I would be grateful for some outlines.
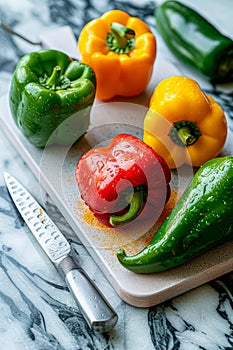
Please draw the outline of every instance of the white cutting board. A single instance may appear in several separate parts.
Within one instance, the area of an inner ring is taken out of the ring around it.
[[[95,120],[97,125],[111,116],[115,123],[111,124],[107,123],[104,127],[94,129],[88,133],[90,137],[76,144],[72,148],[62,147],[53,147],[43,150],[38,149],[28,143],[16,127],[11,116],[8,104],[8,95],[0,98],[0,120],[2,128],[8,137],[37,178],[42,186],[46,190],[71,226],[111,283],[121,298],[129,304],[139,307],[146,307],[157,304],[191,289],[231,271],[233,267],[233,240],[218,247],[204,254],[184,265],[166,272],[148,275],[135,274],[123,268],[117,261],[116,252],[119,247],[125,247],[128,254],[135,253],[143,248],[149,241],[153,233],[143,235],[143,226],[137,230],[128,232],[102,227],[93,217],[92,221],[88,210],[80,199],[74,176],[75,166],[81,152],[85,150],[87,140],[93,146],[107,139],[112,135],[123,131],[133,133],[140,136],[142,122],[146,108],[135,104],[127,103],[119,103],[97,104],[92,110],[91,121]],[[192,174],[178,170],[178,188],[172,183],[172,200],[168,203],[167,210],[175,203],[182,192],[184,187]],[[233,150],[233,136],[230,132],[224,152],[229,154],[229,150]],[[173,171],[173,181],[177,176]],[[139,127],[134,127],[133,124]]]
[[[147,110],[148,101],[156,84],[162,79],[168,76],[179,74],[176,68],[169,62],[157,57],[155,67],[151,81],[145,93],[136,98],[126,100],[120,99],[116,102],[103,103],[96,101],[91,113],[91,124],[93,129],[88,133],[86,138],[77,143],[72,147],[51,147],[44,150],[38,149],[28,143],[14,124],[9,108],[7,95],[0,98],[0,125],[21,156],[53,200],[75,232],[106,276],[121,298],[129,304],[139,307],[146,307],[155,305],[218,277],[233,270],[233,240],[210,251],[182,266],[163,273],[144,275],[135,274],[123,268],[118,262],[115,254],[120,247],[126,248],[127,254],[133,254],[140,250],[147,244],[154,234],[153,230],[146,234],[145,224],[132,231],[117,230],[104,228],[90,215],[88,210],[80,199],[79,193],[75,181],[74,171],[78,159],[87,146],[93,147],[109,139],[118,132],[129,132],[141,136],[144,116]],[[190,169],[182,169],[172,173],[172,196],[157,226],[159,226],[170,209],[174,205],[193,174]],[[73,42],[66,52],[75,57],[76,42],[69,28],[65,27],[59,30],[59,36],[56,35],[56,30],[43,38],[45,46],[58,49],[65,49],[59,47],[55,41],[63,36],[62,42]],[[233,135],[230,131],[224,153],[233,155]],[[100,125],[101,127],[93,128]]]

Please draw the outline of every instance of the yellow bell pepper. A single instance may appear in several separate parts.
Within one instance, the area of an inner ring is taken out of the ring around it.
[[[95,71],[97,83],[96,98],[103,100],[108,100],[118,95],[126,97],[135,96],[144,91],[150,79],[156,55],[156,40],[147,24],[138,18],[132,17],[124,11],[118,10],[112,10],[103,14],[100,18],[94,19],[85,25],[80,34],[78,42],[78,48],[81,55],[81,61],[89,65]]]
[[[181,76],[172,76],[161,81],[155,89],[150,101],[149,109],[144,120],[144,142],[149,145],[166,160],[170,168],[176,168],[184,164],[189,164],[195,167],[199,167],[208,160],[215,157],[220,153],[224,146],[227,134],[227,124],[225,115],[219,104],[210,96],[204,93],[197,82],[187,77]]]

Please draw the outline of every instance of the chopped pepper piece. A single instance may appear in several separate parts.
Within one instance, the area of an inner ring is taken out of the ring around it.
[[[228,240],[233,238],[233,217],[232,213],[233,207],[233,157],[229,156],[215,158],[210,160],[200,167],[185,191],[183,195],[159,229],[149,244],[140,252],[133,256],[127,256],[123,248],[118,251],[117,256],[121,264],[126,268],[136,273],[155,273],[167,270],[181,265],[212,248]]]
[[[81,110],[92,105],[95,97],[95,91],[96,81],[94,72],[89,66],[71,58],[62,52],[54,50],[42,50],[23,56],[17,65],[12,78],[10,90],[10,106],[13,118],[16,124],[30,143],[38,147],[45,147],[50,137],[57,128],[69,117]],[[81,129],[77,131],[77,136],[81,136],[80,132],[85,132],[89,125],[89,114],[83,115],[84,120],[77,120],[76,127]],[[68,142],[70,136],[60,131],[56,140],[58,143]]]
[[[150,107],[144,119],[144,142],[149,145],[166,160],[170,168],[176,168],[186,163],[197,168],[208,160],[217,156],[221,151],[225,143],[227,132],[227,126],[225,114],[219,104],[216,103],[212,97],[204,93],[196,81],[187,77],[181,76],[172,76],[161,81],[155,89],[150,101]]]
[[[141,140],[135,136],[126,134],[119,134],[112,139],[107,147],[97,148],[92,149],[85,153],[80,159],[77,164],[76,171],[76,179],[79,189],[82,198],[99,221],[109,227],[115,227],[122,226],[131,222],[138,218],[143,218],[152,217],[156,220],[161,212],[170,195],[170,171],[164,159],[155,152]]]
[[[82,30],[78,42],[78,47],[81,54],[81,60],[92,67],[96,74],[97,82],[96,98],[103,100],[108,100],[117,95],[127,97],[137,95],[144,91],[150,79],[156,55],[156,41],[154,36],[146,23],[136,17],[132,17],[123,11],[117,10],[113,10],[103,14],[100,18],[95,19],[86,24]]]

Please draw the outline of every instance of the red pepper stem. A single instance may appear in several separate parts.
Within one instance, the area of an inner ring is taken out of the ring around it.
[[[187,127],[183,127],[179,129],[178,132],[179,137],[181,140],[186,146],[194,144],[196,140],[196,137],[193,135],[192,134],[189,128]]]
[[[125,225],[125,224],[130,222],[136,218],[141,211],[143,204],[144,195],[143,191],[140,187],[136,187],[135,186],[133,195],[129,204],[129,210],[125,213],[122,215],[111,215],[109,219],[109,223],[113,226],[120,226]]]
[[[57,65],[53,69],[53,71],[50,77],[47,79],[46,84],[46,85],[50,86],[50,87],[59,85],[61,77],[61,67]]]

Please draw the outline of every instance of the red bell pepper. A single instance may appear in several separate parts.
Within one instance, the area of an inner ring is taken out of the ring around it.
[[[144,219],[150,214],[156,218],[161,212],[170,195],[170,187],[169,183],[171,178],[170,170],[167,165],[164,159],[160,156],[149,146],[135,136],[127,134],[119,134],[112,139],[107,147],[95,148],[88,151],[81,157],[76,166],[76,179],[79,189],[82,198],[99,221],[110,227],[124,225],[140,217]]]

